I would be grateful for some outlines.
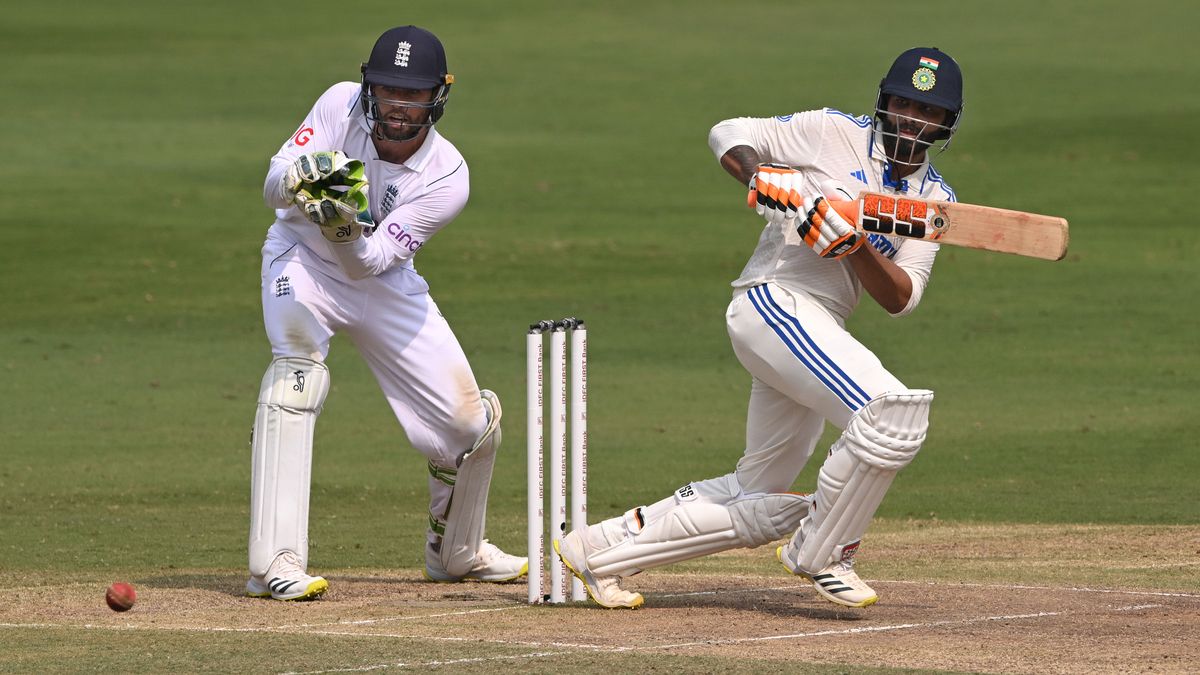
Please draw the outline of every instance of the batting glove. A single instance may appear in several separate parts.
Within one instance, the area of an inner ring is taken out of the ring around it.
[[[352,187],[366,181],[364,164],[359,160],[351,159],[339,151],[323,151],[301,155],[286,171],[281,182],[281,196],[289,203],[293,203],[301,190],[307,190],[311,196],[316,194],[321,187],[340,186]]]
[[[768,163],[760,165],[749,183],[748,206],[755,208],[757,213],[765,217],[772,223],[778,223],[798,218],[804,199],[799,192],[803,178],[802,172],[781,164]]]
[[[829,200],[822,196],[804,198],[803,205],[807,218],[798,224],[797,230],[804,242],[823,258],[834,259],[841,258],[853,252],[861,245],[865,238],[856,228],[834,209]]]

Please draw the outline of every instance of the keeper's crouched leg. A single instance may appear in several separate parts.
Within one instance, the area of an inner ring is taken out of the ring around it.
[[[249,559],[250,576],[246,593],[253,597],[266,597],[282,600],[311,599],[324,593],[328,586],[325,578],[307,575],[309,503],[314,426],[329,390],[329,372],[323,363],[300,357],[279,357],[271,362],[261,382],[252,441]]]
[[[430,515],[430,526],[436,536],[436,541],[427,543],[425,577],[438,582],[453,582],[467,580],[502,582],[516,579],[528,572],[528,559],[507,554],[484,538],[487,502],[496,454],[501,444],[501,421],[502,411],[498,397],[490,390],[481,390],[481,399],[487,418],[487,424],[479,439],[459,457],[455,467],[443,467],[430,462],[429,470],[434,479],[451,487],[451,494],[444,513]]]

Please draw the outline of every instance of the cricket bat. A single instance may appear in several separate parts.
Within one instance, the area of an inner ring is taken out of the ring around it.
[[[874,192],[860,192],[856,201],[830,200],[830,204],[844,217],[865,231],[898,236],[972,248],[1049,260],[1060,260],[1065,256],[1069,240],[1068,223],[1064,218],[971,204],[909,198]]]

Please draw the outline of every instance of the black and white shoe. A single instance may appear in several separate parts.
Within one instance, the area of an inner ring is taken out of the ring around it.
[[[263,577],[251,576],[246,585],[246,595],[250,597],[267,598],[284,601],[294,601],[315,599],[327,591],[329,584],[322,576],[309,576],[299,564],[295,554],[285,551],[279,555],[268,569],[267,574]]]
[[[829,601],[843,606],[859,608],[868,606],[877,602],[879,598],[875,591],[859,577],[853,569],[854,557],[858,543],[847,546],[841,559],[813,574],[805,572],[797,567],[795,560],[789,558],[787,549],[796,550],[790,546],[781,546],[776,549],[776,554],[781,563],[793,574],[810,580],[821,597]]]

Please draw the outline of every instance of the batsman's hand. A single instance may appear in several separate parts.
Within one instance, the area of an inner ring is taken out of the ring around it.
[[[767,218],[769,222],[776,224],[798,218],[803,204],[803,197],[799,192],[803,179],[803,172],[781,164],[767,163],[759,166],[749,183],[749,193],[747,199],[747,205],[756,209],[757,213]]]
[[[364,230],[374,227],[369,214],[369,204],[366,181],[363,181],[349,188],[339,186],[327,187],[302,188],[296,192],[295,203],[310,220],[319,227],[323,236],[328,240],[335,243],[342,243],[358,240]]]
[[[310,197],[317,194],[320,189],[336,186],[353,187],[361,183],[366,184],[364,163],[359,160],[352,159],[339,151],[323,151],[301,155],[289,166],[282,179],[280,187],[282,197],[289,203],[294,203],[300,190],[306,190]]]
[[[865,239],[865,235],[838,213],[824,196],[811,196],[804,199],[803,208],[808,217],[797,225],[797,230],[804,242],[823,258],[838,259],[850,254],[860,246]]]

